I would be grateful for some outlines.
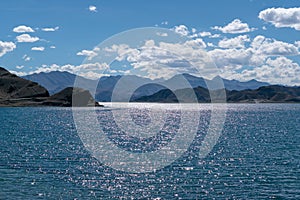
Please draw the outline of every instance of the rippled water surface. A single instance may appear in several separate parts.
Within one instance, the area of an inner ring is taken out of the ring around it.
[[[154,172],[137,174],[118,171],[104,165],[96,159],[86,150],[77,133],[70,108],[0,108],[0,199],[120,199],[142,198],[149,199],[201,199],[206,198],[227,199],[255,199],[268,198],[283,199],[287,198],[300,199],[300,104],[228,104],[227,109],[227,114],[223,130],[218,142],[208,156],[203,159],[199,159],[199,148],[208,128],[211,112],[209,105],[200,105],[200,111],[196,109],[189,111],[193,117],[193,112],[200,112],[200,121],[197,134],[187,151],[178,159],[170,165]],[[100,128],[104,129],[109,139],[125,150],[140,153],[155,151],[174,139],[181,121],[181,112],[162,104],[157,112],[162,112],[166,113],[163,123],[162,131],[147,138],[137,138],[122,132],[122,128],[117,125],[109,108],[96,110]],[[130,118],[123,118],[125,124],[129,119],[141,127],[149,128],[152,120],[149,108],[143,109],[123,107],[115,110],[120,114],[126,111],[130,114]],[[223,110],[225,106],[220,105],[218,109]],[[81,112],[95,112],[91,109]]]

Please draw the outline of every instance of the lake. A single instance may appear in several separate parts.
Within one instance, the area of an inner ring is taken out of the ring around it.
[[[87,150],[78,133],[73,118],[72,108],[0,108],[0,199],[130,199],[142,198],[147,199],[243,199],[258,199],[267,198],[284,199],[288,198],[300,199],[300,104],[238,104],[218,105],[218,110],[223,112],[226,106],[226,116],[221,134],[216,144],[206,157],[200,159],[199,154],[201,144],[209,128],[212,112],[210,106],[202,104],[199,109],[190,109],[187,116],[199,116],[199,126],[187,149],[169,164],[151,172],[139,173],[118,170],[93,157],[91,152]],[[173,108],[168,104],[160,104],[152,117],[149,113],[149,107],[143,109],[122,107],[110,109],[110,107],[93,109],[82,109],[83,116],[93,113],[97,115],[99,129],[103,129],[108,139],[124,150],[139,154],[156,151],[174,140],[180,125],[182,112]],[[134,135],[129,137],[122,130],[129,120],[134,122],[137,126],[149,128],[154,117],[163,129],[156,137],[155,133],[150,141],[145,138],[136,139]],[[119,115],[118,122],[114,122],[114,115]],[[164,113],[166,118],[160,118],[159,112]],[[126,117],[122,117],[125,112],[132,113]],[[118,123],[123,124],[118,127]]]

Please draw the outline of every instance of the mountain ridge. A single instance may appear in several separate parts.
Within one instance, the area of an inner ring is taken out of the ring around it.
[[[290,87],[278,85],[270,85],[268,86],[263,86],[257,89],[253,90],[249,89],[240,91],[233,90],[233,91],[226,90],[226,102],[222,103],[300,103],[300,87],[294,86],[296,87]],[[184,92],[185,93],[191,94],[190,88],[182,89],[172,92],[171,90],[167,89],[162,90],[150,96],[146,96],[133,100],[133,102],[149,102],[172,103],[179,103],[177,96],[184,96]],[[200,87],[193,88],[195,94],[199,103],[210,103],[211,101],[210,96],[210,92],[208,89],[198,86]],[[184,99],[183,103],[194,103],[193,97],[189,97]],[[219,92],[217,91],[210,91],[212,92]]]
[[[48,91],[43,87],[37,83],[19,77],[0,67],[0,106],[71,106],[74,94],[78,99],[76,106],[98,105],[88,90],[80,88],[68,87],[65,88],[59,92],[50,96]],[[174,77],[164,84],[158,83],[152,83],[149,79],[136,76],[121,76],[103,77],[102,80],[105,80],[106,85],[100,82],[100,87],[96,89],[105,89],[106,87],[108,93],[117,85],[115,84],[121,85],[119,92],[121,97],[127,94],[126,87],[131,84],[136,88],[136,84],[147,83],[135,91],[141,90],[145,93],[133,93],[140,95],[147,93],[151,95],[137,96],[133,95],[130,101],[135,102],[155,102],[174,103],[178,102],[177,96],[185,103],[188,103],[195,96],[190,92],[194,92],[199,103],[208,103],[211,101],[210,96],[210,92],[214,92],[216,94],[225,90],[207,90],[209,89],[199,86],[192,88],[179,88],[183,85],[178,85],[179,89],[173,88],[173,91],[167,89],[168,84],[172,84],[172,81],[179,81],[181,77],[179,75]],[[256,89],[234,90],[225,89],[226,95],[227,95],[226,102],[231,103],[300,103],[300,86],[291,87],[279,85],[268,85],[266,86],[262,86]],[[196,85],[201,82],[199,78],[188,74],[183,74],[191,85]],[[92,81],[87,79],[80,79],[84,81]],[[250,80],[250,82],[256,83],[256,80]],[[123,82],[118,83],[121,78]],[[101,94],[98,90],[98,95]],[[118,101],[123,99],[117,99]]]
[[[79,76],[77,78],[80,83],[80,87],[87,90],[91,92],[95,89],[90,86],[97,86],[95,96],[95,100],[102,102],[107,102],[111,101],[112,95],[114,88],[117,83],[121,78],[128,82],[128,80],[134,82],[139,85],[143,85],[134,92],[132,99],[136,99],[140,97],[150,95],[155,93],[165,88],[164,84],[165,85],[171,85],[177,89],[184,89],[186,85],[180,84],[183,76],[193,88],[200,86],[206,88],[207,88],[207,84],[210,80],[188,74],[179,74],[174,76],[169,79],[162,81],[150,81],[150,79],[144,78],[137,76],[133,75],[129,75],[121,76],[122,75],[100,77],[99,82],[96,80],[92,80]],[[66,72],[55,71],[53,72],[28,75],[22,77],[29,80],[34,81],[45,87],[51,95],[58,92],[63,89],[67,87],[72,87],[76,78],[76,75]],[[262,86],[270,85],[269,83],[252,80],[244,82],[233,80],[224,79],[222,78],[225,88],[229,90],[235,90],[239,91],[247,89],[256,89]],[[129,92],[125,86],[123,89],[124,97]]]

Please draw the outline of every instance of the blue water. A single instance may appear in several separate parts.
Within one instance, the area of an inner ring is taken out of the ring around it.
[[[0,199],[121,199],[208,199],[260,199],[264,198],[285,199],[300,199],[300,104],[229,104],[223,132],[217,144],[206,158],[199,159],[198,154],[199,146],[203,138],[203,134],[207,130],[211,113],[209,109],[202,109],[198,134],[186,153],[171,165],[152,173],[137,174],[118,171],[104,165],[93,157],[84,147],[76,131],[70,108],[0,108]],[[99,122],[110,119],[110,111],[98,109]],[[111,138],[121,145],[124,138],[118,139],[113,132]],[[170,137],[164,134],[162,140],[168,141],[172,140],[172,132]],[[124,149],[131,151],[127,141]],[[175,122],[180,114],[176,113]],[[139,113],[137,116],[143,117],[143,113]],[[150,119],[145,117],[148,124]],[[169,119],[171,125],[172,119]]]

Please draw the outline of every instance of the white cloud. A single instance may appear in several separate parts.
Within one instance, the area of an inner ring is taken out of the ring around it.
[[[241,44],[243,40],[250,42],[247,37],[238,36],[229,40],[223,40],[219,42],[219,46],[223,47],[227,49],[214,49],[208,52],[208,53],[212,58],[216,64],[219,68],[229,70],[233,70],[238,69],[244,66],[258,67],[264,64],[269,57],[278,56],[288,56],[299,55],[299,50],[294,44],[290,44],[285,42],[272,39],[259,35],[252,40],[249,47],[245,47],[244,44]],[[241,48],[234,47],[238,45]]]
[[[22,76],[28,75],[31,74],[44,72],[47,73],[54,71],[65,71],[82,76],[86,78],[95,79],[97,79],[101,77],[106,75],[101,72],[103,72],[109,68],[109,66],[105,63],[86,63],[88,64],[74,65],[70,64],[62,65],[53,64],[48,66],[49,65],[43,65],[39,67],[32,71],[26,73],[24,72],[13,72],[16,74],[22,74]]]
[[[56,47],[57,46],[52,46],[54,45],[50,46],[51,49],[55,49]]]
[[[262,81],[268,82],[272,84],[298,85],[300,85],[300,68],[299,64],[298,64],[287,58],[282,56],[274,59],[268,58],[265,64],[261,66],[251,69],[244,70],[240,73],[238,73],[232,74],[232,77],[241,80],[245,80],[256,79]]]
[[[260,12],[258,17],[263,20],[272,24],[276,27],[279,28],[286,27],[293,28],[296,30],[300,30],[300,7],[297,7],[293,8],[269,8],[264,10]]]
[[[34,32],[35,32],[31,27],[23,25],[22,25],[15,27],[13,30],[13,32],[19,33]]]
[[[200,38],[196,38],[198,39],[189,40],[185,42],[185,45],[189,46],[194,47],[206,48],[207,46],[205,42]]]
[[[125,74],[136,73],[149,78],[169,78],[174,75],[180,73],[188,73],[198,75],[200,69],[201,76],[208,78],[212,76],[217,75],[215,71],[211,72],[202,71],[207,63],[209,63],[211,58],[222,71],[222,75],[226,78],[234,78],[240,80],[248,80],[254,78],[264,81],[268,81],[258,74],[264,65],[264,70],[268,69],[278,76],[281,68],[282,73],[288,73],[283,70],[283,63],[280,68],[276,69],[276,73],[268,68],[273,68],[276,64],[273,60],[277,61],[277,65],[284,62],[288,69],[293,69],[295,73],[297,66],[286,61],[290,60],[283,56],[288,56],[299,55],[298,41],[292,44],[259,35],[252,39],[247,35],[239,35],[235,37],[222,39],[218,42],[218,46],[215,46],[216,43],[205,43],[202,38],[191,39],[188,27],[181,25],[173,29],[177,32],[188,37],[187,41],[183,43],[172,43],[156,42],[152,40],[146,41],[140,48],[132,48],[126,44],[118,44],[102,49],[96,48],[92,50],[83,50],[77,53],[77,55],[86,56],[88,60],[92,60],[98,55],[108,55],[112,54],[117,61],[123,61],[131,63],[127,68],[123,70]],[[80,74],[91,77],[94,77],[110,73],[114,73],[117,71],[109,69],[107,65],[105,73],[98,71],[98,67],[94,68],[70,65],[59,66],[59,70],[67,70],[72,73]],[[38,70],[58,70],[58,67],[53,66]],[[284,83],[288,83],[297,82],[297,80],[292,78],[290,82],[285,77]],[[208,46],[210,47],[206,53],[202,50]],[[213,35],[207,33],[205,37],[210,37]],[[275,83],[275,77],[271,80]],[[117,70],[118,74],[122,72]]]
[[[97,7],[93,5],[90,5],[88,9],[89,9],[89,11],[93,12],[97,12]]]
[[[288,43],[280,41],[274,40],[275,39],[266,38],[263,36],[259,35],[253,39],[253,41],[251,44],[252,47],[256,50],[257,54],[260,54],[274,56],[278,56],[285,55],[283,56],[293,55],[297,55],[299,54],[298,47],[293,44]]]
[[[222,36],[219,34],[214,34],[210,36],[208,37],[210,38],[220,38]]]
[[[11,42],[6,42],[0,41],[0,57],[1,57],[7,53],[13,51],[16,47],[15,43]]]
[[[190,32],[189,32],[188,28],[184,25],[178,25],[180,26],[175,26],[173,29],[175,32],[179,34],[184,36],[188,36]]]
[[[57,25],[56,27],[52,28],[54,27],[50,28],[52,27],[43,28],[40,30],[47,32],[53,32],[58,30],[59,28]]]
[[[246,35],[240,35],[236,37],[219,41],[219,47],[224,49],[219,49],[212,43],[206,43],[200,38],[187,40],[185,43],[156,43],[153,41],[147,41],[143,46],[138,49],[133,49],[124,44],[120,45],[111,45],[113,46],[104,50],[107,52],[116,52],[118,61],[126,60],[132,65],[134,69],[142,71],[149,78],[167,78],[177,73],[195,73],[194,68],[190,65],[198,67],[196,69],[205,69],[204,65],[210,61],[203,49],[207,46],[215,48],[207,52],[210,57],[221,70],[229,77],[233,77],[233,74],[239,74],[244,67],[258,68],[266,64],[267,60],[276,57],[299,55],[298,47],[294,44],[291,44],[262,36],[257,36],[252,40]],[[167,72],[159,71],[159,69],[165,69],[170,70]],[[201,71],[202,75],[209,77],[206,73]]]
[[[36,51],[44,51],[46,49],[43,47],[32,47],[31,50]]]
[[[9,72],[18,76],[25,76],[29,74],[25,72],[19,72],[12,70],[8,70],[11,71]]]
[[[245,48],[245,42],[250,42],[250,38],[246,35],[239,35],[239,36],[232,38],[228,39],[226,38],[220,41],[219,42],[218,46],[222,48]]]
[[[205,37],[213,35],[209,32],[203,31],[205,32],[201,32],[198,34],[202,37]]]
[[[204,41],[200,38],[195,39],[190,39],[183,43],[170,43],[162,42],[156,43],[152,40],[148,40],[142,46],[137,49],[135,48],[130,48],[127,44],[113,45],[109,48],[105,48],[104,51],[117,54],[116,59],[119,61],[125,61],[129,62],[132,67],[132,70],[136,73],[140,73],[144,76],[152,79],[161,78],[169,78],[174,75],[178,73],[187,73],[194,74],[199,72],[197,68],[203,68],[206,63],[205,62],[209,59],[203,49],[207,46]]]
[[[96,47],[97,48],[95,48],[92,50],[83,50],[77,53],[77,55],[82,56],[86,56],[88,60],[91,60],[98,55],[98,52],[100,49]]]
[[[227,25],[223,27],[217,26],[213,27],[212,29],[221,31],[221,32],[225,33],[229,33],[233,34],[242,33],[250,32],[256,29],[252,28],[249,28],[249,25],[247,23],[243,23],[241,20],[237,19],[235,19]]]
[[[209,47],[214,47],[216,46],[212,43],[208,42],[207,45]]]
[[[24,34],[20,35],[16,37],[18,43],[19,42],[28,42],[32,43],[30,42],[35,42],[39,40],[39,38],[37,37],[33,37],[28,34]]]
[[[25,61],[30,61],[31,60],[31,56],[30,58],[26,53],[25,55],[23,55],[22,59]]]
[[[161,21],[161,25],[168,25],[168,21],[163,21],[162,23]]]
[[[15,67],[18,69],[23,69],[25,67],[22,65],[20,65]]]
[[[222,72],[222,77],[229,79],[235,79],[243,81],[254,79],[261,81],[269,82],[275,84],[300,85],[300,68],[298,64],[286,57],[287,56],[292,56],[299,55],[299,49],[297,41],[293,44],[280,41],[260,35],[256,36],[252,41],[248,36],[241,35],[234,38],[219,40],[219,47],[226,49],[218,49],[216,48],[208,52],[208,53]],[[245,44],[249,43],[249,45]]]
[[[252,59],[251,59],[253,55],[253,51],[250,49],[215,49],[208,52],[211,57],[219,68],[223,68],[227,66],[232,66],[230,67],[238,68],[242,66],[247,66],[255,64],[256,63],[252,63]]]

